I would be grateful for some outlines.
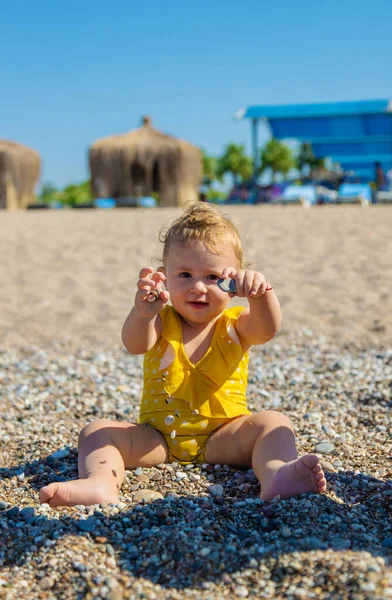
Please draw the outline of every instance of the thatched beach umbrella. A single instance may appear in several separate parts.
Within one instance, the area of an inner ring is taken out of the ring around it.
[[[333,183],[338,183],[342,178],[342,174],[328,169],[324,167],[317,167],[311,170],[311,176],[313,180],[326,181]]]
[[[38,181],[40,173],[40,158],[37,152],[22,145],[9,141],[0,140],[0,208],[6,208],[12,210],[26,208],[28,204],[34,202],[34,189]]]
[[[198,197],[198,190],[201,178],[201,154],[199,149],[191,144],[162,133],[152,127],[150,119],[144,116],[142,125],[139,129],[120,135],[111,136],[94,142],[89,151],[89,158],[93,195],[99,197],[123,198],[149,196],[156,191],[159,195],[161,206],[172,206],[181,205],[188,201],[196,201]]]

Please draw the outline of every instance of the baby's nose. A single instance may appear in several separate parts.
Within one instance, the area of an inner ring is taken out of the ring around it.
[[[192,288],[193,291],[197,293],[205,293],[207,292],[207,288],[203,281],[201,280],[198,280],[194,281]]]

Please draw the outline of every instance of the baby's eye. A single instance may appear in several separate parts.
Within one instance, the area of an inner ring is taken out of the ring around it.
[[[210,280],[216,281],[215,280],[219,279],[219,276],[215,274],[211,274],[206,277]]]
[[[191,277],[191,274],[188,272],[182,272],[178,275],[182,278],[187,278]]]

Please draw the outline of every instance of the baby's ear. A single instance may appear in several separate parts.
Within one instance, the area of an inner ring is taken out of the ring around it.
[[[165,275],[166,277],[165,267],[163,266],[161,266],[157,268],[157,272],[159,272]]]

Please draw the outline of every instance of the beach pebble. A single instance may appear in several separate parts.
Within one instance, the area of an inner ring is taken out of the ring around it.
[[[54,580],[50,577],[48,576],[46,576],[42,578],[39,585],[42,590],[47,590],[53,588],[54,584],[55,584]]]
[[[26,507],[22,509],[19,514],[25,521],[28,521],[33,518],[37,515],[37,511],[35,507]]]
[[[322,467],[324,471],[331,472],[336,472],[335,468],[334,468],[333,464],[325,460],[320,460],[320,464]]]
[[[334,550],[340,550],[349,549],[351,546],[351,541],[350,539],[338,538],[332,538],[330,542],[331,546]]]
[[[223,486],[220,484],[213,484],[215,485],[210,485],[208,488],[208,490],[213,497],[219,497],[223,496],[224,490]]]
[[[69,456],[69,450],[67,449],[60,449],[49,456],[48,458],[54,460],[59,460],[65,458]]]
[[[133,501],[136,502],[149,502],[155,500],[164,498],[162,497],[164,496],[160,493],[155,491],[155,490],[146,489],[144,490],[140,490],[135,493],[133,497]]]
[[[120,587],[116,587],[115,589],[111,589],[105,594],[105,598],[108,600],[123,600],[124,596],[124,592],[122,588]],[[152,598],[151,594],[149,597]],[[117,581],[116,584],[118,585]]]
[[[335,447],[333,443],[325,442],[320,442],[316,444],[315,448],[315,452],[322,453],[320,454],[326,453],[330,453],[334,451]]]
[[[236,293],[236,285],[235,280],[229,277],[225,278],[222,278],[217,280],[217,284],[220,289],[225,292],[226,292]]]
[[[245,598],[249,596],[249,590],[244,586],[236,586],[233,591],[234,591],[235,596],[236,596],[239,598]]]

